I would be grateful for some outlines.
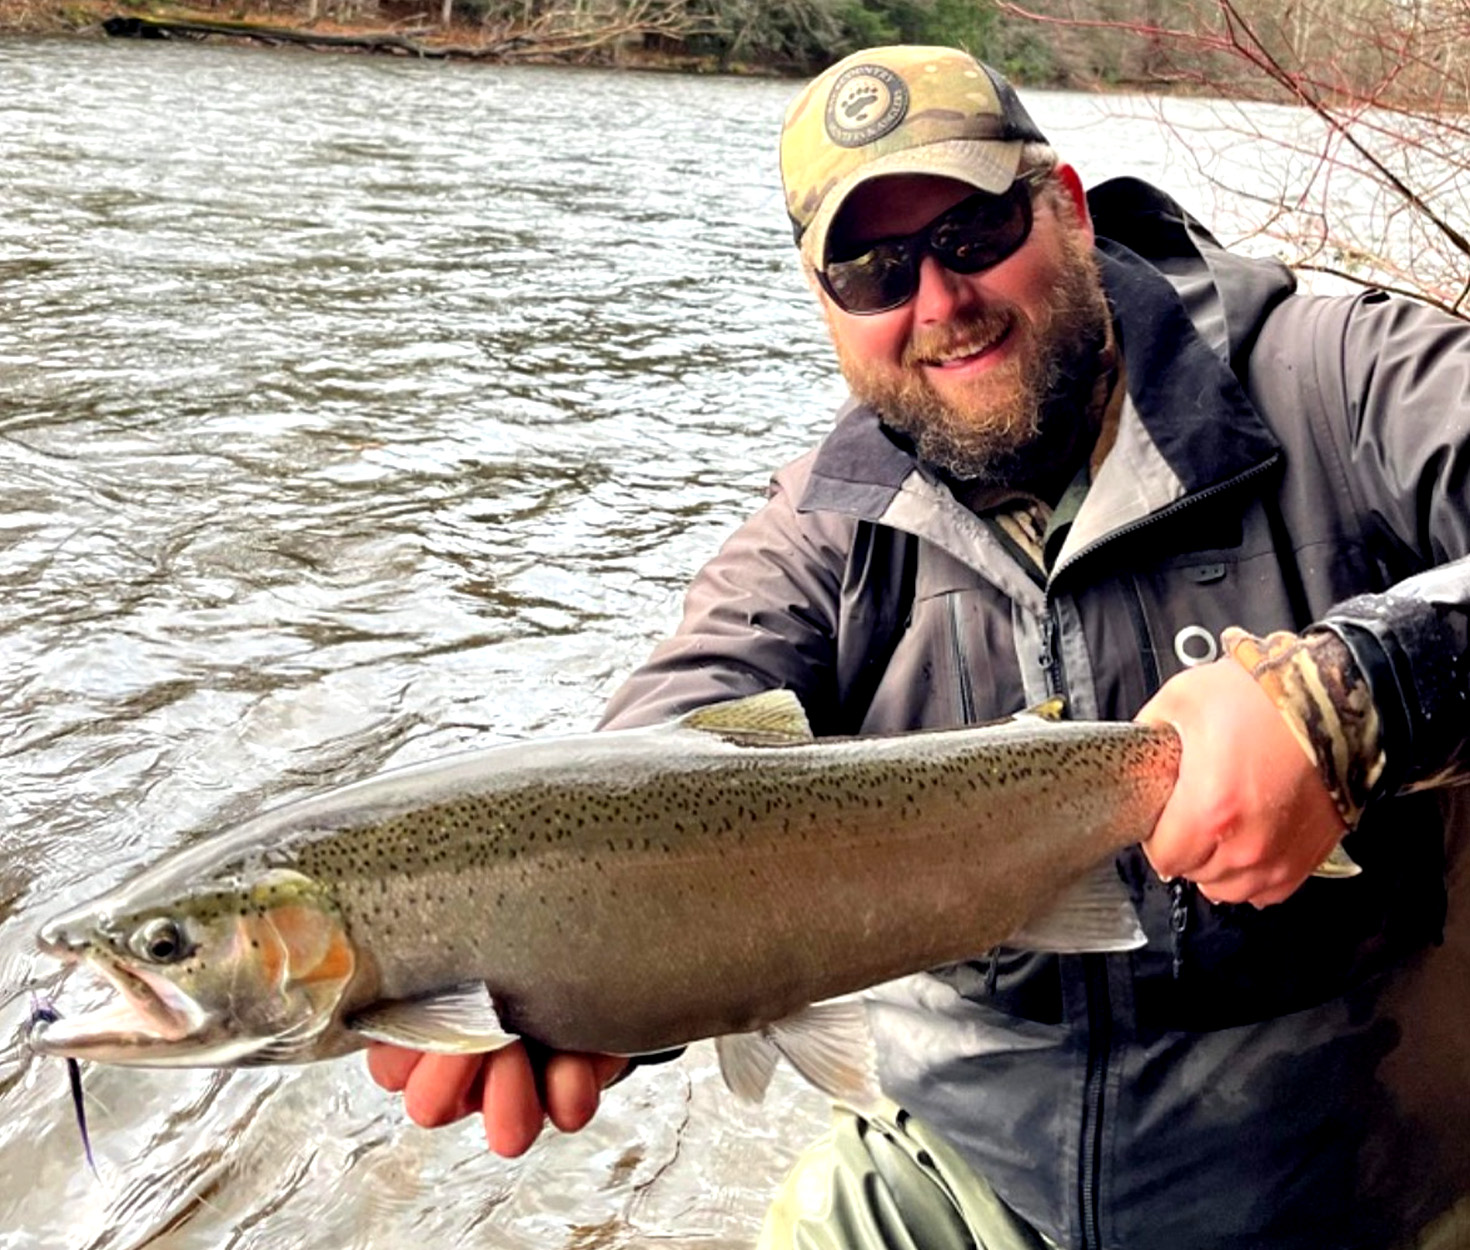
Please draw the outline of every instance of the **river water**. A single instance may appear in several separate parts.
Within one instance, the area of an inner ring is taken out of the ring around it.
[[[0,1248],[486,1247],[745,1246],[787,1161],[822,1126],[823,1102],[784,1075],[764,1108],[744,1108],[722,1093],[706,1046],[612,1090],[596,1124],[575,1138],[549,1134],[520,1162],[488,1157],[473,1122],[429,1134],[365,1078],[360,1060],[227,1074],[90,1068],[85,1076],[98,1175],[84,1167],[61,1064],[34,1062],[19,1041],[33,986],[52,993],[56,970],[31,945],[37,923],[189,837],[309,789],[474,745],[588,727],[621,678],[674,622],[685,579],[758,499],[769,471],[819,437],[841,392],[785,226],[773,148],[791,83],[558,69],[429,64],[193,45],[0,41],[0,1167]],[[1035,117],[1091,182],[1115,172],[1149,176],[1209,214],[1188,150],[1214,131],[1208,104],[1179,104],[1164,127],[1148,102],[1029,92]]]

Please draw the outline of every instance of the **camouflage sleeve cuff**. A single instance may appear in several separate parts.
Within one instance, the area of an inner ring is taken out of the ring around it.
[[[1280,710],[1293,733],[1317,769],[1342,818],[1353,829],[1384,771],[1385,759],[1381,721],[1368,684],[1346,643],[1335,633],[1323,629],[1302,635],[1280,630],[1261,639],[1233,626],[1221,635],[1225,652],[1247,669]]]

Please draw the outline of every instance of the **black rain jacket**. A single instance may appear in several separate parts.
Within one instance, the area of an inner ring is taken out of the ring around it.
[[[985,721],[1064,693],[1074,718],[1130,718],[1172,673],[1213,656],[1226,625],[1258,633],[1326,624],[1344,636],[1370,680],[1385,726],[1388,772],[1346,848],[1365,870],[1354,880],[1312,880],[1274,908],[1215,906],[1159,883],[1136,848],[1118,859],[1151,940],[1133,954],[1053,956],[1010,950],[880,987],[870,1005],[886,1092],[945,1133],[1021,1215],[1063,1246],[1092,1250],[1284,1250],[1394,1246],[1470,1190],[1470,862],[1462,852],[1470,816],[1456,789],[1408,790],[1458,776],[1467,732],[1466,629],[1470,579],[1470,325],[1381,293],[1333,298],[1300,296],[1282,265],[1230,255],[1168,197],[1135,180],[1115,180],[1089,194],[1128,385],[1119,431],[1044,585],[1034,580],[987,527],[863,407],[849,403],[820,447],[776,474],[768,502],[696,577],[680,628],[616,694],[605,724],[648,723],[712,701],[784,686],[798,693],[818,734],[880,733]]]

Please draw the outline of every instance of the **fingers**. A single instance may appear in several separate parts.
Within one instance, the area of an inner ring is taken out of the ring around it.
[[[545,1080],[547,1113],[553,1124],[563,1132],[574,1132],[587,1125],[599,1107],[601,1090],[627,1067],[627,1060],[614,1056],[558,1053],[551,1056],[546,1067]]]
[[[461,1055],[431,1054],[375,1043],[367,1052],[370,1076],[386,1090],[403,1093],[406,1112],[416,1125],[431,1128],[450,1124],[477,1110],[482,1114],[487,1144],[492,1151],[510,1159],[522,1155],[537,1140],[547,1118],[560,1130],[573,1133],[588,1124],[598,1108],[602,1089],[626,1069],[628,1060],[615,1056],[549,1052],[540,1064],[533,1062],[524,1044],[516,1043],[489,1054]]]
[[[487,1056],[476,1054],[467,1055],[430,1053],[424,1055],[414,1068],[403,1090],[405,1111],[414,1123],[427,1128],[440,1127],[454,1122],[471,1113],[479,1103],[477,1097],[482,1065],[489,1061]]]
[[[406,1084],[413,1069],[423,1056],[421,1052],[380,1043],[370,1043],[367,1054],[367,1066],[372,1079],[383,1088],[391,1092],[401,1092]]]
[[[1329,833],[1315,854],[1309,854],[1304,859],[1271,857],[1267,846],[1256,852],[1224,843],[1205,866],[1191,875],[1203,897],[1213,903],[1248,903],[1258,908],[1281,902],[1293,894],[1311,870],[1302,867],[1309,863],[1314,868],[1327,858],[1337,841],[1334,831]],[[1309,815],[1301,819],[1301,825],[1311,826],[1313,818]],[[1331,820],[1323,820],[1322,825],[1332,831]]]
[[[370,1076],[385,1090],[404,1093],[405,1111],[413,1121],[423,1127],[438,1127],[461,1119],[480,1107],[482,1095],[484,1055],[454,1055],[432,1054],[381,1044],[374,1044],[369,1048],[367,1060]]]
[[[1169,811],[1166,806],[1152,835],[1140,846],[1157,875],[1166,882],[1182,877],[1197,882],[1214,855],[1215,847],[1190,836],[1181,836],[1180,831],[1191,827],[1187,819]]]
[[[626,1068],[627,1060],[618,1057],[564,1052],[549,1052],[544,1063],[542,1085],[538,1088],[535,1069],[524,1047],[518,1045],[496,1053],[485,1082],[483,1109],[487,1142],[492,1150],[506,1157],[516,1157],[527,1150],[539,1134],[547,1117],[562,1132],[577,1132],[592,1119],[600,1103],[601,1089]]]
[[[1250,821],[1244,783],[1231,784],[1222,773],[1210,768],[1208,758],[1200,759],[1198,753],[1209,749],[1209,742],[1181,728],[1183,747],[1178,780],[1149,837],[1141,847],[1156,872],[1166,881],[1182,877],[1198,883],[1213,870],[1216,875],[1224,871],[1228,863],[1219,857],[1239,855],[1247,849],[1238,839],[1247,833]]]
[[[1182,750],[1177,783],[1143,849],[1156,872],[1165,879],[1187,878],[1211,901],[1268,905],[1286,899],[1324,859],[1345,828],[1310,756],[1293,735],[1280,711],[1245,669],[1229,660],[1185,671],[1170,680],[1139,714],[1138,720],[1172,723],[1180,734]]]
[[[487,1144],[492,1151],[506,1158],[519,1157],[533,1144],[544,1122],[544,1115],[534,1070],[523,1044],[514,1043],[488,1057],[481,1107]]]

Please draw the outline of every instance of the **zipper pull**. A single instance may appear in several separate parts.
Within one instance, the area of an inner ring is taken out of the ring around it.
[[[1169,883],[1172,962],[1172,976],[1176,981],[1181,976],[1184,960],[1184,941],[1190,918],[1190,905],[1191,883],[1181,878],[1176,878]]]

